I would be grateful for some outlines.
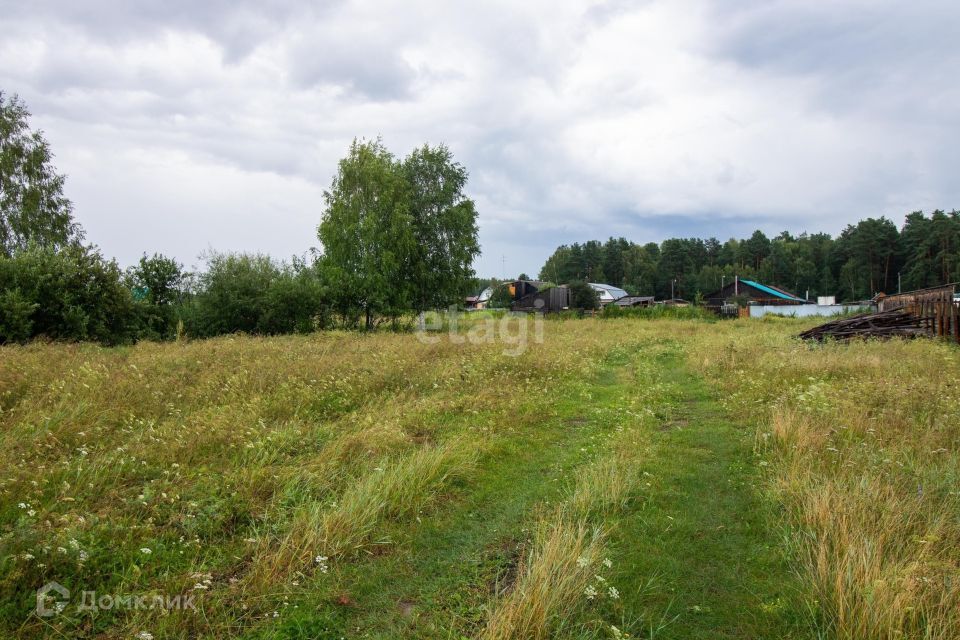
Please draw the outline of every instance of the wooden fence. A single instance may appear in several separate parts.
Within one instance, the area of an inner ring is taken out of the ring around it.
[[[918,318],[932,335],[949,338],[960,344],[960,307],[955,297],[957,283],[884,297],[878,301],[878,311],[887,311],[903,308]]]

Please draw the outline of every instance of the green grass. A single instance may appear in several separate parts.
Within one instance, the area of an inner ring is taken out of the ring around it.
[[[900,637],[892,631],[927,624],[931,638],[949,638],[952,592],[931,582],[895,582],[893,574],[949,576],[956,563],[950,482],[956,475],[946,401],[934,409],[883,377],[884,352],[897,350],[901,369],[917,354],[955,370],[954,350],[927,343],[806,347],[789,338],[810,321],[596,319],[546,322],[544,341],[511,358],[500,344],[421,343],[412,335],[335,333],[272,339],[225,338],[193,343],[109,349],[80,345],[35,345],[0,349],[0,637],[132,638],[145,631],[157,638],[311,639],[316,638],[729,638]],[[106,594],[193,594],[198,611],[68,611],[47,621],[32,615],[34,589],[49,580]],[[860,618],[864,578],[848,570],[846,583],[829,582],[874,535],[870,524],[880,508],[903,516],[886,520],[889,547],[872,572],[890,586],[868,592],[891,600],[882,617]],[[883,417],[902,433],[920,434],[920,450],[937,451],[935,475],[900,457],[912,477],[895,476],[883,460],[904,450],[909,439],[888,437],[876,452],[864,441]],[[852,412],[848,385],[868,400],[869,416],[838,436],[832,426]],[[846,513],[843,538],[815,498]],[[834,465],[835,451],[861,456],[859,467]],[[913,503],[894,496],[901,484],[914,493]],[[878,494],[854,493],[866,477]],[[925,487],[927,505],[915,499],[917,481]],[[899,406],[881,398],[900,393]],[[914,385],[930,385],[917,370]],[[871,474],[886,468],[886,484]]]
[[[636,610],[645,611],[643,629],[660,629],[657,638],[776,638],[803,637],[802,604],[768,515],[758,496],[759,480],[752,451],[753,433],[737,424],[717,402],[715,391],[686,368],[680,346],[674,341],[660,346],[654,371],[642,371],[633,382],[643,384],[655,379],[662,386],[664,402],[657,406],[648,465],[648,498],[642,510],[624,517],[614,542],[622,554],[626,581],[639,585],[652,578],[652,585],[636,599]]]

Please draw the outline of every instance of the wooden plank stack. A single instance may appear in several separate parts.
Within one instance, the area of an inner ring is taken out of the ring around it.
[[[888,311],[864,314],[829,322],[799,334],[801,339],[822,341],[828,338],[841,341],[853,338],[889,338],[896,337],[911,338],[920,336],[932,337],[936,334],[924,320],[906,309],[899,308]]]

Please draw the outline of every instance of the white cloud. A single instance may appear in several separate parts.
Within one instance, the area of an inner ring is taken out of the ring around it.
[[[258,3],[175,3],[162,12],[141,4],[77,6],[60,2],[10,6],[0,53],[0,89],[22,94],[52,143],[80,221],[105,252],[129,263],[145,250],[170,253],[189,263],[208,246],[223,250],[264,250],[284,257],[313,246],[323,192],[352,137],[380,136],[400,155],[421,142],[446,142],[471,173],[470,191],[478,203],[484,253],[477,270],[499,274],[504,253],[508,272],[535,272],[555,244],[621,233],[641,243],[674,234],[731,236],[750,228],[835,231],[866,215],[901,216],[910,209],[957,205],[958,91],[952,78],[960,58],[948,45],[960,22],[960,10],[945,2],[891,3],[721,2],[539,2],[459,5],[438,2],[330,3],[321,7],[292,1],[269,13]]]

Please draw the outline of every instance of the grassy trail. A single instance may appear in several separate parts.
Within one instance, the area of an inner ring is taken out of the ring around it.
[[[669,401],[660,407],[659,422],[652,435],[651,484],[645,508],[625,519],[618,532],[622,557],[628,562],[635,585],[646,577],[655,576],[641,606],[647,610],[647,634],[664,638],[775,638],[806,637],[792,596],[794,580],[776,547],[778,543],[776,532],[767,528],[768,520],[755,490],[756,467],[752,457],[753,430],[739,427],[721,410],[713,390],[686,369],[680,354],[668,351],[658,355],[659,373],[668,390]]]
[[[570,471],[590,461],[600,449],[600,439],[615,426],[601,408],[616,406],[623,389],[617,383],[613,366],[599,372],[596,379],[572,388],[567,399],[553,404],[537,428],[511,428],[508,436],[497,436],[490,451],[482,458],[467,487],[460,487],[437,509],[422,518],[413,531],[397,531],[396,539],[406,540],[383,555],[375,555],[342,567],[335,584],[315,592],[312,598],[299,604],[302,615],[290,615],[282,626],[254,631],[249,638],[461,638],[472,636],[481,628],[489,600],[510,581],[531,530],[531,514],[540,506],[560,500],[569,488]]]
[[[775,534],[764,527],[765,517],[755,493],[750,432],[731,423],[722,413],[710,388],[684,368],[682,356],[670,347],[619,353],[571,399],[555,405],[538,429],[518,429],[499,441],[479,466],[472,480],[407,535],[407,543],[344,568],[336,582],[299,605],[303,614],[289,616],[285,624],[253,637],[463,638],[478,633],[492,597],[508,582],[540,505],[562,499],[572,471],[596,458],[603,448],[603,440],[622,422],[621,409],[646,403],[653,414],[642,426],[646,451],[641,456],[646,483],[626,511],[610,517],[610,551],[615,563],[611,582],[621,586],[622,599],[616,605],[588,610],[584,623],[565,633],[577,637],[606,637],[611,623],[635,637],[680,638],[798,638],[799,617],[791,613],[787,590],[792,581],[775,548]],[[644,389],[655,383],[655,401]]]

